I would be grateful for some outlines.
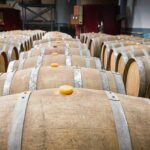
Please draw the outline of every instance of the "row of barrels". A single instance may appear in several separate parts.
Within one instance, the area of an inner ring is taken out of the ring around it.
[[[19,58],[19,54],[23,51],[27,51],[33,47],[33,41],[41,39],[45,32],[46,31],[37,30],[33,31],[27,30],[26,31],[14,30],[15,31],[1,32],[0,35],[0,72],[5,72],[7,71],[8,63],[12,60],[17,60]]]
[[[150,140],[149,142],[150,132],[149,128],[150,118],[149,114],[150,108],[150,104],[149,99],[126,96],[122,76],[118,73],[102,70],[102,66],[99,58],[84,55],[89,51],[85,45],[63,33],[57,32],[48,32],[43,36],[44,40],[47,38],[48,42],[41,43],[40,41],[36,41],[36,43],[32,49],[30,54],[20,54],[20,59],[16,61],[10,62],[8,72],[0,75],[0,122],[3,122],[0,125],[0,150],[17,150],[26,149],[31,150],[36,149],[41,150],[45,149],[64,150],[68,149],[97,150],[122,150],[143,149],[148,150],[150,146]]]
[[[70,36],[66,34],[58,32],[48,32],[43,36],[41,40],[34,41],[34,47],[28,51],[20,53],[19,61],[17,60],[10,62],[8,68],[7,73],[0,76],[1,80],[1,95],[6,95],[13,94],[28,90],[35,89],[33,90],[40,89],[53,88],[57,88],[62,85],[69,85],[78,88],[84,88],[100,90],[105,90],[112,91],[117,93],[126,94],[122,78],[120,74],[108,71],[102,70],[102,65],[100,59],[95,57],[90,57],[90,53],[85,44],[82,44],[79,39],[74,39]],[[21,82],[23,84],[22,88],[18,86]],[[44,75],[47,73],[47,76]],[[8,84],[8,80],[9,82],[9,87]]]
[[[150,40],[138,37],[131,36],[125,35],[120,35],[116,36],[108,35],[100,33],[88,33],[86,34],[81,34],[81,38],[80,40],[86,44],[89,48],[92,56],[96,56],[99,57],[102,63],[103,69],[114,71],[120,73],[123,77],[126,90],[127,94],[130,95],[134,96],[149,97],[150,99],[150,93],[149,89],[150,85],[149,72],[150,74]],[[135,66],[137,67],[132,67]]]

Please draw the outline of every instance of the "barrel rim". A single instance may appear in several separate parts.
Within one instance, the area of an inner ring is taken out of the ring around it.
[[[125,87],[126,88],[127,77],[130,66],[133,62],[137,62],[136,63],[139,69],[140,79],[139,93],[138,96],[140,96],[144,97],[145,95],[145,90],[146,92],[145,85],[145,78],[146,80],[145,75],[144,64],[143,63],[140,59],[140,57],[138,58],[139,57],[135,58],[130,58],[127,63],[125,67],[124,74],[123,75],[123,79]]]
[[[8,60],[6,52],[2,51],[1,53],[0,51],[0,55],[2,55],[4,59],[5,63],[5,73],[7,70],[8,64]]]
[[[130,58],[126,57],[127,56],[123,54],[125,53],[119,52],[117,57],[116,62],[115,71],[119,72],[118,71],[118,67],[120,58],[122,57],[124,61],[125,65],[126,65],[129,59]]]

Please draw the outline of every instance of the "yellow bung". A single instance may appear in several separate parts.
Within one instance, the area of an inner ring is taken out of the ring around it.
[[[71,95],[73,92],[73,87],[72,86],[64,85],[65,86],[61,86],[59,89],[60,94],[65,95]]]
[[[58,53],[56,52],[54,52],[50,55],[58,55]]]
[[[59,64],[57,63],[52,63],[50,66],[54,68],[59,67]]]

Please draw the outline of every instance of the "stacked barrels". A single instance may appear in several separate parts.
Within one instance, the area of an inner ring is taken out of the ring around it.
[[[85,44],[88,40],[90,50],[91,56],[95,56],[100,58],[103,68],[109,71],[112,71],[120,73],[123,77],[127,95],[135,96],[146,97],[150,98],[150,80],[149,76],[150,70],[150,40],[139,37],[126,35],[119,35],[115,36],[99,33],[90,33],[84,34],[86,33],[82,34],[81,35],[81,39]]]
[[[41,39],[33,42],[33,47],[28,51],[20,53],[19,60],[11,61],[8,67],[7,74],[0,75],[3,81],[1,85],[2,90],[0,95],[15,94],[23,91],[40,89],[53,88],[57,88],[62,85],[69,85],[78,88],[84,88],[100,90],[106,90],[111,91],[122,94],[125,94],[125,90],[122,78],[120,74],[108,71],[102,70],[102,65],[100,59],[95,57],[90,57],[90,52],[86,44],[82,44],[79,39],[74,39],[69,35],[64,33],[58,32],[47,32]],[[9,87],[4,85],[7,84],[7,80],[11,80]],[[18,87],[21,82],[25,86]],[[21,74],[22,78],[17,75]]]
[[[122,74],[105,69],[100,57],[101,48],[105,49],[105,38],[109,44],[113,39],[117,49],[121,46],[118,43],[119,39],[126,46],[140,46],[134,40],[125,42],[125,36],[122,41],[122,35],[116,37],[99,33],[94,33],[84,34],[85,37],[81,37],[82,41],[73,38],[67,34],[59,32],[49,32],[40,35],[42,36],[35,40],[35,36],[30,31],[30,37],[32,41],[32,47],[27,51],[20,53],[19,60],[10,61],[8,66],[7,73],[0,73],[0,122],[4,122],[0,126],[0,149],[5,150],[5,149],[14,150],[29,149],[27,150],[37,149],[41,150],[45,149],[64,150],[68,149],[99,150],[99,149],[116,150],[122,149],[126,150],[139,149],[144,149],[148,150],[150,146],[149,138],[150,134],[149,123],[150,125],[150,104],[149,99],[127,96],[123,81]],[[28,34],[22,31],[22,36]],[[21,31],[14,31],[20,35]],[[137,62],[132,60],[132,62]]]
[[[45,33],[45,31],[37,30],[33,31],[29,30],[24,31],[16,30],[15,31],[1,32],[0,35],[0,72],[5,72],[7,71],[8,63],[13,60],[17,60],[19,58],[19,54],[23,51],[27,51],[33,47],[33,41],[36,40],[41,39],[42,37]]]

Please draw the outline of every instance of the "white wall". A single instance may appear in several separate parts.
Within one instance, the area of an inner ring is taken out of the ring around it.
[[[132,16],[130,16],[132,15],[128,16],[128,28],[150,28],[150,0],[135,0],[133,12]],[[127,0],[129,1],[131,0]]]

